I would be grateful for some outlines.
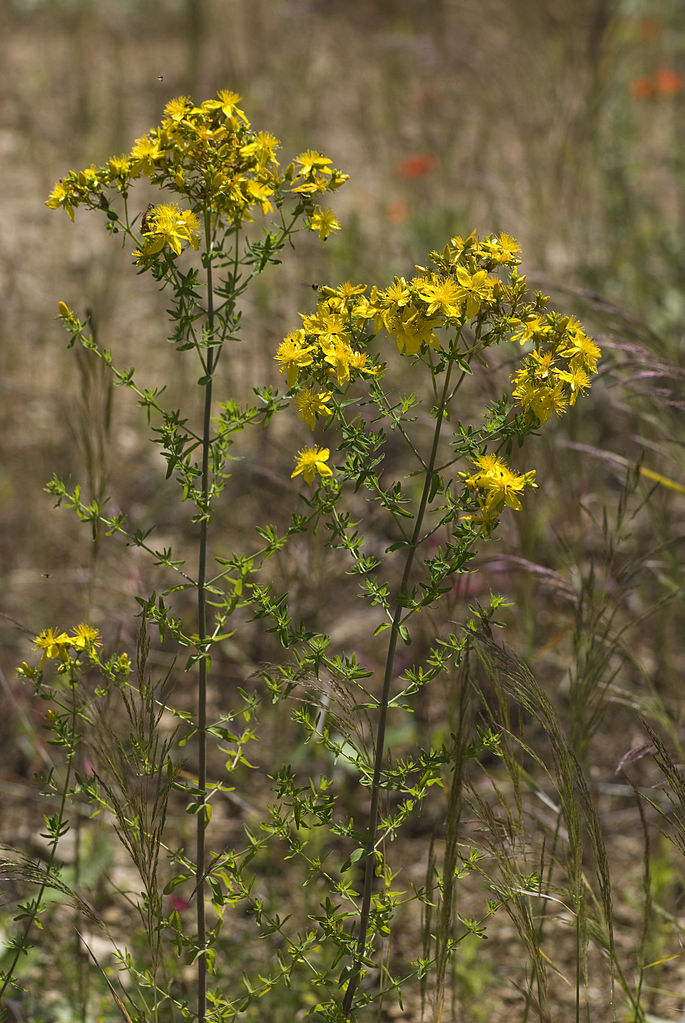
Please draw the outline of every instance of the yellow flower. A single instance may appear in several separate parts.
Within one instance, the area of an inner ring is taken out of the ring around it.
[[[550,328],[549,324],[543,321],[540,316],[533,314],[529,314],[524,321],[519,320],[521,329],[517,332],[511,335],[511,340],[514,341],[518,340],[521,345],[532,339],[540,340],[547,336],[550,332]]]
[[[342,299],[344,303],[356,296],[363,295],[368,285],[364,284],[360,284],[354,285],[349,281],[347,281],[335,289],[335,293]]]
[[[291,476],[291,478],[303,473],[306,483],[311,484],[317,474],[323,478],[332,476],[332,469],[326,464],[330,455],[329,449],[316,446],[301,449],[296,457],[296,467]]]
[[[124,153],[124,155],[111,157],[108,161],[108,168],[110,175],[114,178],[118,179],[117,186],[121,188],[123,182],[130,174],[131,170],[128,158]]]
[[[130,154],[130,159],[134,167],[135,173],[142,173],[148,176],[152,176],[154,170],[155,162],[161,158],[163,153],[158,140],[154,139],[148,139],[147,135],[143,135],[140,139],[136,140]]]
[[[531,373],[535,380],[544,380],[549,378],[555,359],[555,354],[552,350],[541,354],[539,351],[533,351],[526,363],[527,371]]]
[[[242,178],[243,189],[249,204],[258,205],[264,215],[265,214],[272,211],[273,207],[269,200],[273,193],[273,188],[267,184],[258,182],[248,178]]]
[[[378,300],[387,302],[388,306],[393,306],[400,308],[408,304],[411,300],[411,294],[406,281],[403,277],[399,278],[395,276],[392,284],[386,289],[378,294]]]
[[[351,350],[351,355],[349,360],[349,364],[353,370],[374,376],[381,375],[382,371],[381,367],[367,366],[368,357],[366,353]]]
[[[248,125],[248,119],[244,112],[237,105],[241,99],[240,95],[230,90],[220,90],[217,94],[217,100],[213,101],[205,101],[202,105],[202,110],[220,109],[226,118],[235,121],[241,120]]]
[[[189,242],[194,249],[198,249],[199,243],[199,224],[197,218],[190,210],[181,211],[176,203],[156,205],[146,216],[146,228],[143,233],[147,240],[144,246],[143,256],[148,257],[159,252],[167,245],[173,250],[176,255],[180,255],[183,241]]]
[[[77,650],[84,650],[90,647],[95,647],[101,645],[97,641],[99,637],[99,633],[97,629],[86,624],[81,623],[75,628],[73,637],[69,637],[72,645]]]
[[[271,134],[262,130],[257,135],[255,140],[242,146],[239,150],[239,154],[243,160],[253,159],[258,167],[262,168],[266,167],[269,163],[273,163],[278,167],[278,163],[275,159],[275,152],[279,148],[280,144],[279,140]]]
[[[373,319],[378,316],[379,312],[378,306],[365,296],[363,295],[356,298],[355,303],[350,311],[353,318],[357,320],[368,320]]]
[[[296,382],[300,369],[311,364],[313,360],[312,347],[304,344],[305,333],[301,329],[289,335],[279,345],[275,359],[280,365],[280,372],[286,371],[288,387],[292,387]]]
[[[556,372],[556,377],[565,384],[566,384],[570,392],[569,403],[572,407],[574,405],[578,396],[584,391],[590,388],[590,380],[584,369],[577,367],[569,372],[558,370]]]
[[[578,366],[592,373],[597,373],[597,363],[601,356],[600,348],[582,330],[578,324],[572,321],[567,328],[568,338],[567,346],[561,350],[560,354],[564,357],[570,359],[571,368]]]
[[[459,299],[465,302],[465,310],[467,318],[471,319],[477,315],[483,303],[488,301],[492,296],[492,286],[493,282],[489,280],[487,271],[482,270],[472,274],[462,266],[457,266],[456,275],[459,286]]]
[[[440,325],[438,320],[428,318],[417,307],[410,303],[401,309],[387,310],[383,313],[382,320],[386,330],[393,337],[400,352],[408,356],[416,355],[424,343],[437,349],[438,340],[434,333],[433,328]]]
[[[292,185],[292,192],[307,195],[312,195],[317,192],[323,192],[333,185],[333,169],[329,166],[333,161],[318,152],[308,150],[296,157],[294,163],[299,166]]]
[[[305,388],[296,398],[296,402],[302,420],[314,430],[317,416],[324,415],[330,415],[332,411],[326,403],[331,397],[331,391],[326,391],[317,393],[310,388]]]
[[[463,294],[463,290],[452,280],[442,280],[432,274],[430,279],[426,280],[416,279],[416,291],[420,298],[427,303],[426,316],[432,316],[437,312],[444,316],[458,316],[460,312],[459,301]]]
[[[306,332],[317,336],[322,344],[327,343],[335,343],[336,339],[347,336],[349,332],[349,325],[347,317],[335,311],[335,306],[340,304],[336,298],[329,298],[319,305],[316,312],[313,316],[303,317],[303,322]]]
[[[78,180],[81,187],[88,190],[94,190],[101,183],[100,178],[100,174],[97,168],[93,164],[78,173]]]
[[[475,230],[466,238],[457,235],[450,239],[449,246],[450,258],[452,263],[456,264],[464,252],[474,249],[478,242]]]
[[[321,173],[329,175],[333,172],[329,166],[333,161],[317,151],[307,150],[295,158],[294,163],[299,165],[298,176],[307,177],[317,173]]]
[[[502,459],[493,454],[485,454],[478,457],[474,463],[479,471],[471,476],[461,475],[467,488],[475,490],[479,493],[479,502],[488,518],[498,514],[506,504],[514,510],[520,510],[522,506],[519,496],[526,487],[537,487],[535,481],[535,469],[519,476],[514,474]]]
[[[322,211],[320,207],[317,207],[311,218],[309,228],[313,231],[318,231],[322,243],[325,243],[331,232],[335,230],[340,230],[340,226],[332,210],[328,209]]]
[[[58,306],[59,318],[65,321],[66,325],[77,327],[78,325],[78,321],[76,317],[64,301],[59,301]]]
[[[503,232],[499,237],[491,236],[483,240],[478,247],[481,251],[495,263],[499,265],[516,265],[520,263],[519,255],[521,247],[517,240]]]
[[[49,197],[45,202],[46,206],[52,209],[64,208],[72,222],[74,221],[73,202],[73,195],[65,187],[62,180],[55,184]]]
[[[558,380],[552,384],[542,381],[536,381],[535,377],[530,375],[527,370],[523,369],[512,378],[517,383],[512,393],[526,414],[532,413],[538,420],[540,424],[544,423],[553,415],[561,416],[567,409],[568,401],[565,395],[562,382]]]
[[[335,375],[339,388],[350,379],[350,366],[355,360],[355,354],[346,339],[341,337],[336,337],[329,340],[322,339],[320,343],[324,356],[324,360],[331,368],[331,375]]]
[[[188,97],[180,96],[169,101],[164,110],[164,116],[175,122],[182,120],[193,106],[192,102]]]
[[[71,638],[64,632],[56,634],[52,628],[48,628],[39,634],[34,640],[34,644],[38,649],[43,650],[43,654],[41,662],[41,668],[47,659],[58,659],[64,662],[68,660],[69,652],[69,648],[72,644]]]

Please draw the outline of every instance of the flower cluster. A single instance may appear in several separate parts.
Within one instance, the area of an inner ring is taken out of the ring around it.
[[[536,488],[534,469],[518,476],[512,472],[501,458],[493,454],[483,454],[474,461],[478,472],[471,475],[459,473],[467,490],[473,490],[477,496],[481,512],[476,521],[485,536],[489,535],[492,525],[499,516],[505,504],[515,510],[520,510],[522,506],[520,496],[526,487]]]
[[[597,364],[601,354],[597,345],[584,332],[580,324],[573,318],[552,313],[541,314],[534,312],[521,322],[519,330],[511,338],[523,344],[530,342],[534,348],[524,359],[521,367],[511,378],[514,384],[513,395],[527,419],[535,418],[541,425],[554,414],[561,416],[590,386],[590,375],[597,373]]]
[[[239,104],[240,96],[224,89],[213,99],[196,106],[188,97],[175,98],[167,104],[161,124],[137,140],[129,153],[112,158],[102,167],[92,166],[80,172],[71,171],[55,185],[46,205],[52,209],[64,208],[72,220],[79,205],[111,211],[105,190],[114,188],[126,198],[130,181],[143,176],[189,200],[191,210],[173,218],[174,224],[164,224],[167,213],[157,213],[155,218],[147,218],[159,228],[142,253],[146,258],[168,245],[175,254],[179,253],[181,240],[192,243],[196,228],[189,220],[187,234],[178,229],[178,221],[195,216],[200,208],[209,210],[234,227],[251,220],[256,210],[266,215],[288,190],[306,207],[310,230],[318,231],[323,241],[338,225],[332,213],[313,204],[315,195],[339,188],[348,176],[331,166],[331,161],[321,154],[310,151],[300,154],[282,174],[275,155],[280,143],[269,132],[255,132]],[[163,238],[158,250],[151,247]]]
[[[108,678],[117,679],[126,678],[131,670],[132,664],[129,655],[125,652],[111,658],[104,664],[100,659],[97,648],[102,647],[99,630],[87,624],[78,624],[72,634],[52,628],[45,629],[34,639],[33,644],[42,654],[38,667],[32,667],[25,661],[18,667],[18,673],[22,677],[42,684],[44,668],[47,660],[57,661],[57,671],[61,674],[95,666],[106,672]]]
[[[366,285],[344,284],[338,288],[322,287],[316,313],[302,316],[303,325],[284,339],[279,346],[275,358],[290,388],[300,388],[296,399],[302,419],[314,429],[317,416],[330,414],[331,385],[341,390],[361,374],[374,375],[382,372],[382,367],[372,363],[365,349],[371,337],[384,330],[393,338],[400,353],[412,357],[420,354],[427,347],[440,348],[436,331],[445,328],[459,330],[472,320],[481,341],[485,325],[489,324],[487,344],[498,338],[503,328],[506,301],[517,301],[524,280],[513,274],[509,289],[491,271],[502,266],[516,267],[519,245],[507,235],[491,236],[480,241],[473,234],[466,239],[453,238],[441,254],[432,253],[432,268],[417,268],[418,274],[409,281],[396,277],[386,289],[372,288],[368,297]]]
[[[374,310],[364,296],[366,285],[354,286],[347,283],[336,289],[323,288],[316,313],[303,316],[303,326],[286,337],[279,346],[275,357],[281,371],[286,373],[288,386],[292,388],[298,382],[307,384],[307,390],[311,395],[311,383],[324,385],[333,380],[340,389],[359,374],[377,372],[359,346],[366,341],[366,320],[374,315]],[[307,422],[314,405],[308,397],[301,404],[309,410],[302,415]],[[316,400],[324,403],[331,395],[326,391],[317,395]]]
[[[515,268],[520,261],[518,243],[508,235],[489,236],[480,242],[473,233],[467,238],[453,237],[441,253],[431,253],[432,267],[417,267],[418,274],[409,281],[397,276],[385,290],[372,289],[371,303],[376,312],[375,323],[376,330],[384,328],[395,341],[399,352],[409,356],[418,355],[425,345],[439,349],[438,329],[461,330],[469,320],[473,322],[480,339],[487,322],[490,326],[487,344],[496,339],[493,330],[499,331],[502,317],[506,312],[504,303],[522,291],[517,283],[522,280],[513,271],[509,290],[491,271],[503,266]]]
[[[85,624],[79,624],[72,635],[49,628],[40,633],[34,641],[34,645],[42,652],[41,669],[48,659],[58,660],[64,664],[71,658],[84,651],[88,652],[93,651],[100,645],[98,641],[99,633],[97,629]]]
[[[520,248],[516,240],[505,234],[478,239],[474,233],[465,238],[453,237],[441,252],[431,252],[429,267],[418,267],[413,278],[396,277],[385,289],[347,283],[338,288],[321,287],[316,313],[302,316],[302,327],[284,338],[274,357],[293,392],[301,418],[314,431],[318,419],[334,413],[335,392],[341,393],[357,377],[382,374],[384,363],[372,360],[366,350],[370,339],[383,330],[393,339],[400,354],[421,359],[431,351],[467,360],[491,345],[507,339],[528,346],[520,367],[512,376],[512,399],[520,407],[525,425],[541,425],[554,414],[561,415],[590,387],[590,376],[596,372],[600,351],[575,319],[547,311],[548,298],[540,294],[529,302],[525,278],[517,272]],[[467,490],[475,493],[480,509],[479,523],[486,536],[505,505],[520,510],[520,493],[534,485],[535,472],[515,475],[497,455],[483,453],[474,460],[475,474],[460,473]],[[307,483],[330,476],[329,449],[314,447],[299,450],[293,477],[302,473]]]

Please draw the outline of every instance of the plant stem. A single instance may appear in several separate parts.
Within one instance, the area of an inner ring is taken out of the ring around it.
[[[454,759],[448,797],[445,827],[445,847],[442,872],[443,881],[442,900],[438,921],[436,947],[435,1008],[435,1019],[440,1023],[443,1014],[446,967],[448,961],[450,933],[453,925],[453,918],[457,864],[459,830],[461,820],[464,777],[469,735],[468,702],[469,687],[468,680],[468,661],[466,657],[461,663],[458,675],[459,694],[458,719],[455,737]]]
[[[367,929],[370,914],[374,872],[375,851],[378,827],[378,814],[381,786],[382,767],[385,753],[385,737],[390,698],[390,688],[393,676],[395,656],[403,613],[407,605],[407,592],[415,555],[419,545],[432,477],[436,462],[440,435],[443,423],[445,409],[450,396],[450,381],[454,362],[449,358],[439,402],[436,411],[436,421],[430,455],[426,468],[423,488],[412,537],[408,549],[402,578],[394,611],[386,657],[382,692],[380,700],[373,775],[364,862],[364,880],[355,963],[346,990],[342,1006],[345,1019],[349,1018],[350,1010],[361,972],[361,961],[365,953]]]
[[[215,362],[215,348],[210,346],[207,351],[205,371],[202,447],[201,503],[197,588],[199,669],[197,712],[198,768],[198,789],[202,804],[197,816],[196,860],[197,935],[199,952],[197,962],[197,1023],[204,1023],[206,1014],[206,986],[207,974],[206,951],[206,927],[204,893],[206,855],[205,844],[207,823],[204,804],[207,790],[207,705],[208,659],[204,649],[207,636],[207,620],[206,587],[210,480],[209,475],[210,436],[212,395],[212,378]],[[205,216],[207,299],[207,337],[213,341],[214,320],[210,214],[207,209]]]
[[[75,687],[75,680],[71,679],[72,697],[70,727],[70,740],[71,744],[66,757],[67,770],[60,796],[60,806],[54,823],[53,836],[49,844],[50,851],[48,860],[45,870],[45,876],[49,878],[53,874],[59,842],[64,833],[64,827],[66,803],[71,784],[73,758],[76,752],[75,741],[75,731],[77,715]],[[7,970],[4,974],[4,980],[0,989],[0,1007],[5,992],[13,977],[21,954],[27,951],[26,943],[31,929],[39,913],[45,892],[48,886],[47,881],[40,884],[38,893],[30,906],[30,911],[22,936],[16,943],[14,956]]]

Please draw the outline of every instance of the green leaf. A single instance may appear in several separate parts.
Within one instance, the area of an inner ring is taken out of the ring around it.
[[[164,889],[163,894],[169,894],[187,881],[192,879],[194,875],[188,874],[180,874],[170,879]]]
[[[408,541],[403,539],[396,542],[385,548],[385,553],[390,553],[408,546]]]
[[[361,848],[358,848],[353,851],[340,868],[341,873],[346,872],[352,865],[363,857],[365,853],[365,849]]]

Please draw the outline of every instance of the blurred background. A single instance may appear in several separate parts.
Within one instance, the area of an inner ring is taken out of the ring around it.
[[[76,224],[42,205],[54,182],[68,170],[106,161],[159,121],[167,99],[185,93],[200,101],[224,87],[238,91],[252,123],[282,139],[282,163],[308,146],[326,152],[351,178],[335,199],[342,230],[322,250],[316,238],[303,238],[297,256],[258,286],[249,326],[249,348],[234,373],[274,378],[270,356],[276,343],[314,303],[306,283],[351,279],[381,283],[412,268],[455,233],[506,231],[521,240],[530,283],[552,293],[574,293],[580,311],[599,332],[620,321],[623,341],[631,331],[648,339],[654,356],[680,361],[685,317],[682,166],[685,99],[685,10],[677,0],[468,0],[419,3],[408,0],[280,0],[116,0],[106,3],[71,0],[6,0],[0,9],[0,169],[2,216],[0,220],[0,384],[3,388],[0,475],[0,550],[3,582],[2,611],[33,631],[64,604],[65,593],[78,604],[87,545],[71,547],[69,516],[51,514],[42,487],[53,471],[82,477],[88,455],[82,429],[85,415],[93,434],[99,398],[54,319],[57,301],[64,298],[82,317],[89,308],[100,342],[139,369],[152,357],[159,371],[184,375],[159,337],[164,300],[131,271],[130,262],[94,214],[79,214]],[[111,470],[133,490],[148,479],[149,444],[138,445],[138,413],[117,393],[110,424]],[[0,658],[10,672],[19,640],[12,623],[4,622]],[[608,418],[599,397],[572,418]],[[621,454],[635,458],[640,451],[623,435]]]
[[[87,493],[109,493],[137,526],[158,520],[174,544],[183,544],[183,524],[174,520],[160,457],[147,438],[144,417],[126,393],[112,391],[96,367],[71,350],[56,317],[59,299],[91,318],[99,340],[124,365],[135,365],[144,384],[168,379],[171,396],[183,393],[189,367],[165,340],[164,297],[132,272],[130,254],[105,232],[98,215],[77,210],[76,223],[42,205],[58,177],[124,151],[159,120],[168,99],[185,93],[199,102],[223,88],[237,91],[253,125],[280,137],[283,165],[307,147],[325,152],[351,179],[332,201],[342,228],[322,249],[316,237],[302,238],[294,255],[257,283],[246,311],[245,345],[230,368],[233,389],[279,382],[272,358],[277,344],[316,303],[310,284],[349,280],[385,284],[396,274],[408,274],[454,234],[509,232],[521,241],[529,282],[575,313],[600,340],[605,354],[592,395],[536,442],[539,492],[484,560],[484,589],[500,589],[515,601],[508,641],[535,664],[560,703],[586,700],[591,711],[611,698],[621,736],[596,751],[610,772],[636,735],[632,711],[661,713],[676,737],[682,721],[683,625],[681,543],[685,521],[685,459],[683,449],[685,270],[685,6],[678,0],[133,0],[5,0],[0,7],[0,431],[0,780],[21,793],[35,763],[40,717],[14,678],[15,665],[30,653],[30,637],[48,625],[67,628],[89,616],[109,639],[135,642],[135,596],[156,584],[146,559],[114,539],[97,545],[69,512],[55,511],[43,488],[53,472],[83,484]],[[270,478],[289,479],[292,439],[275,437],[268,457]],[[250,505],[243,506],[243,526],[250,531]],[[594,638],[606,626],[605,646]]]

